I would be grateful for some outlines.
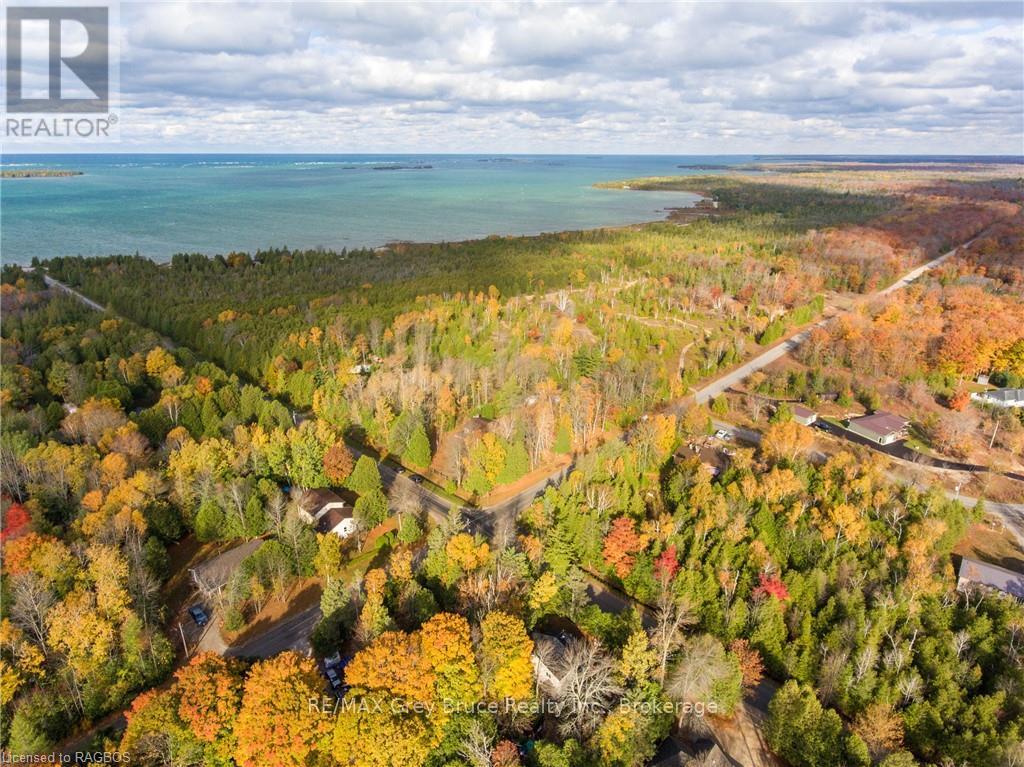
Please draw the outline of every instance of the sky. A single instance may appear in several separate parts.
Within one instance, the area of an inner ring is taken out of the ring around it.
[[[626,3],[203,3],[123,2],[120,7],[120,145],[96,148],[123,151],[455,152],[719,154],[772,153],[1023,154],[1024,143],[1024,2],[984,3]]]

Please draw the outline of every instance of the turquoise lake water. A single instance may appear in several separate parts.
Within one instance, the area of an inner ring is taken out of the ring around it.
[[[273,246],[343,248],[374,246],[397,240],[436,241],[481,237],[493,234],[523,234],[639,222],[665,217],[664,207],[687,204],[688,195],[592,189],[593,182],[645,175],[678,173],[685,158],[639,157],[358,156],[120,155],[36,156],[4,157],[6,168],[59,168],[83,171],[85,175],[63,178],[5,179],[0,190],[0,245],[4,262],[27,263],[34,257],[136,253],[162,261],[179,252],[222,253]]]
[[[4,168],[57,168],[83,171],[85,175],[63,178],[10,179],[0,182],[0,255],[5,263],[27,263],[33,258],[137,252],[159,261],[179,252],[223,253],[277,246],[337,249],[380,245],[393,240],[446,241],[500,234],[525,234],[631,223],[664,218],[666,207],[688,205],[694,198],[686,194],[594,189],[595,182],[642,176],[708,172],[699,166],[724,166],[750,162],[754,157],[411,155],[5,155]]]

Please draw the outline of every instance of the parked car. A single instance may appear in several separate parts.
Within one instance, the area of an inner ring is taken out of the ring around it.
[[[417,484],[422,484],[424,480],[423,476],[416,474],[410,475],[411,481]]]
[[[332,668],[336,667],[340,665],[342,661],[340,653],[336,652],[336,653],[332,655],[325,658],[324,661],[325,668]]]
[[[209,620],[209,617],[201,605],[194,605],[188,608],[188,612],[197,626],[202,627],[206,626]]]
[[[714,433],[714,437],[721,440],[725,440],[730,439],[731,435],[730,432],[720,429]]]
[[[333,690],[338,691],[343,687],[342,679],[335,669],[328,667],[326,670],[325,674]]]

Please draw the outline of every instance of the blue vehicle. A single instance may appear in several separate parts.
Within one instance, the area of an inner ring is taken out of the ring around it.
[[[201,605],[195,605],[187,609],[190,615],[197,626],[202,627],[206,626],[209,620],[209,617]]]

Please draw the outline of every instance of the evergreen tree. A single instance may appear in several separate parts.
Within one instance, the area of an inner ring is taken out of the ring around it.
[[[194,522],[195,533],[198,540],[205,542],[216,540],[220,538],[225,534],[226,522],[224,513],[217,502],[212,499],[208,499],[199,506]]]
[[[795,767],[817,767],[821,765],[843,763],[842,756],[845,752],[842,721],[834,710],[824,710],[811,688],[790,679],[774,696],[769,706],[769,715],[765,730],[766,739],[772,749]]]
[[[356,520],[366,528],[371,529],[382,523],[388,516],[388,505],[386,495],[379,489],[373,489],[359,498],[356,502],[354,512]]]
[[[422,421],[418,421],[415,426],[409,439],[408,444],[402,457],[412,466],[421,469],[426,469],[429,465],[432,457],[429,439]]]
[[[370,456],[362,455],[358,459],[352,472],[346,481],[345,486],[349,489],[361,495],[365,495],[372,491],[381,489],[382,483],[378,465]]]

